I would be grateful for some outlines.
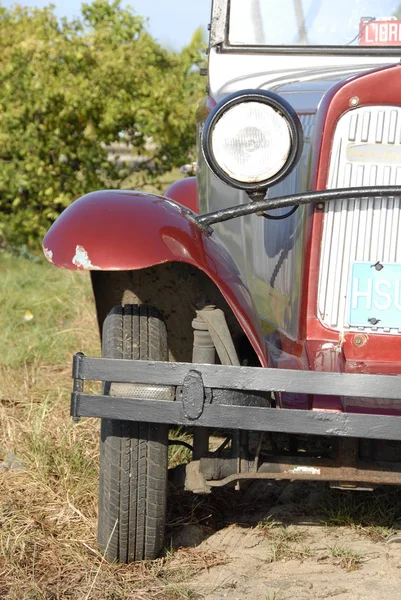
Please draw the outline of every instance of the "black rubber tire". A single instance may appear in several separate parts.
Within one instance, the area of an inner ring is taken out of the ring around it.
[[[124,563],[156,558],[163,548],[166,510],[168,463],[168,426],[163,425],[101,419],[98,543],[108,561]],[[152,307],[132,305],[114,307],[105,320],[103,330],[102,356],[110,358],[123,358],[149,360],[168,360],[167,335],[165,325],[158,311]]]

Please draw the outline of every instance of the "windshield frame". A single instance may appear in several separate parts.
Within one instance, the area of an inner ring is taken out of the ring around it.
[[[365,46],[303,46],[299,45],[285,46],[261,45],[234,45],[229,43],[229,20],[230,0],[212,0],[212,10],[210,32],[209,49],[216,48],[218,52],[227,53],[255,54],[273,54],[334,55],[387,56],[397,56],[401,58],[401,46],[379,46],[375,47]]]

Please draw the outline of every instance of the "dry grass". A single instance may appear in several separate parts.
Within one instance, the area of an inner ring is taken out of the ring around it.
[[[301,560],[308,558],[312,555],[312,550],[307,545],[298,543],[303,540],[303,532],[299,529],[293,526],[285,526],[271,518],[267,517],[257,524],[257,529],[270,541],[270,556],[269,561],[274,562],[295,559]]]
[[[0,326],[2,333],[0,348],[0,597],[9,600],[90,600],[175,600],[197,598],[191,588],[191,578],[197,573],[223,563],[226,559],[213,552],[194,549],[166,550],[164,557],[155,561],[125,566],[107,564],[98,552],[96,541],[99,427],[98,421],[86,419],[74,426],[69,419],[70,369],[72,354],[80,349],[89,355],[98,355],[100,351],[89,279],[86,275],[59,270],[45,264],[14,258],[0,253]],[[231,522],[243,519],[245,524],[255,524],[254,515],[260,515],[260,508],[276,503],[283,486],[275,485],[276,493],[263,491],[260,498],[230,489],[217,491],[210,496],[200,497],[171,491],[167,532],[172,535],[182,527],[193,524],[208,535]],[[399,490],[378,490],[373,494],[344,494],[330,491],[313,505],[313,513],[331,527],[349,526],[376,541],[382,541],[392,526],[401,521],[401,498]],[[265,519],[259,523],[258,529],[270,542],[267,562],[309,559],[312,553],[296,526],[283,526],[281,522]],[[329,558],[348,570],[358,568],[363,558],[342,547],[332,547]],[[182,446],[170,446],[171,466],[188,458],[189,450]],[[176,436],[190,444],[191,437],[177,430]],[[302,510],[302,489],[299,485],[297,509]],[[33,314],[33,319],[25,320],[26,310]],[[312,509],[305,504],[306,513]]]
[[[363,558],[360,554],[341,545],[336,544],[329,548],[330,553],[333,558],[336,559],[336,563],[348,572],[354,571],[360,568]]]
[[[76,426],[69,420],[70,367],[72,354],[79,349],[90,355],[99,355],[98,336],[88,277],[55,269],[49,266],[0,254],[0,289],[2,341],[0,351],[0,598],[15,600],[95,599],[99,600],[196,598],[188,585],[188,579],[195,573],[221,563],[221,558],[214,553],[191,550],[179,550],[153,562],[123,566],[107,564],[100,555],[96,546],[99,424],[92,420],[83,420]],[[35,317],[30,322],[23,319],[26,309]],[[176,452],[184,452],[185,448],[173,447]]]
[[[169,452],[169,467],[172,468],[176,466],[187,462],[191,459],[192,453],[191,449],[193,442],[193,436],[185,432],[179,426],[175,429],[170,431],[169,436],[170,441]],[[180,442],[176,444],[172,443],[175,441]]]

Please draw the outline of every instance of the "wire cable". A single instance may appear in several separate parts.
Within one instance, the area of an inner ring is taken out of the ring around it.
[[[270,220],[282,220],[287,218],[293,215],[299,207],[300,206],[296,205],[291,210],[286,213],[282,215],[270,215],[264,212],[259,213],[258,215]]]

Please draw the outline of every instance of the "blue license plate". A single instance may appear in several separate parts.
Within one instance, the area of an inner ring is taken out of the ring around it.
[[[350,326],[355,326],[389,328],[401,329],[401,264],[395,263],[379,263],[375,265],[370,262],[354,262],[352,266],[350,285],[348,322]]]

